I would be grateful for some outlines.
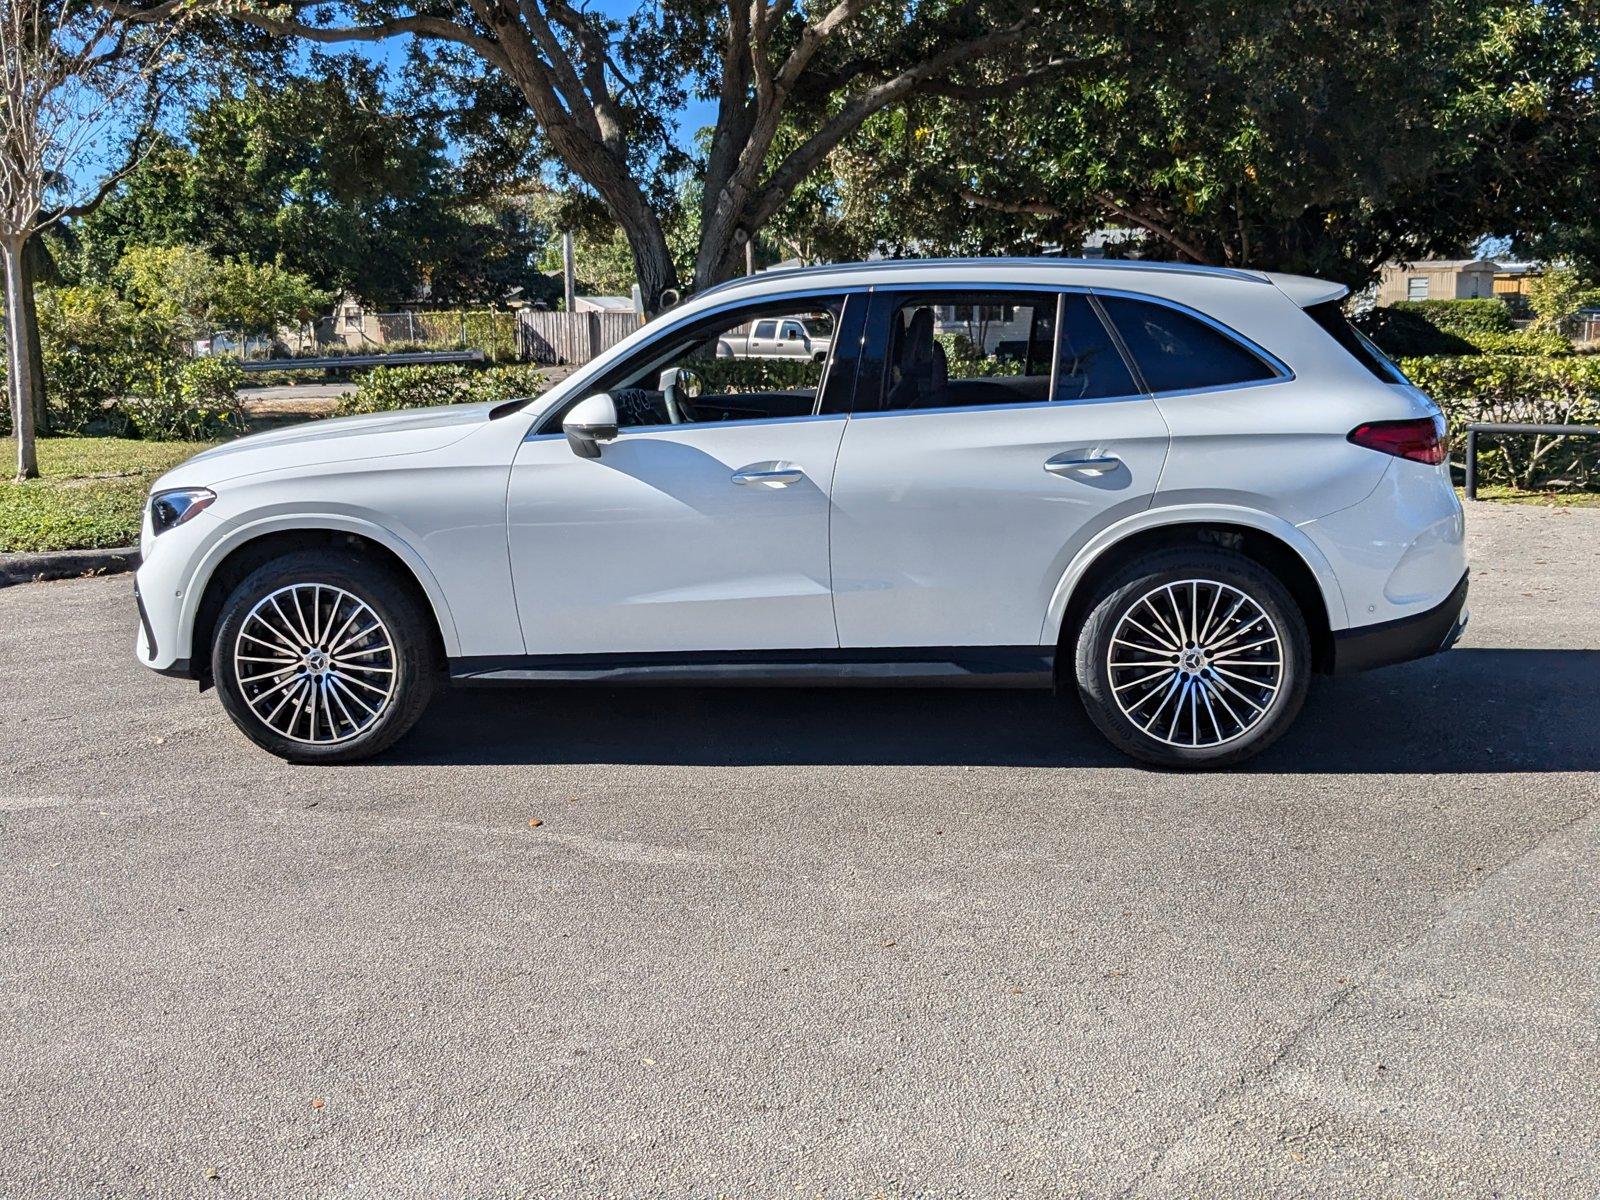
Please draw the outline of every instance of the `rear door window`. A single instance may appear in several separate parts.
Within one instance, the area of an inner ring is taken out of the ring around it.
[[[1140,392],[1110,334],[1086,295],[1069,293],[1062,298],[1062,327],[1059,348],[1059,364],[1055,399],[1067,402],[1136,395]]]
[[[1130,353],[1149,390],[1154,393],[1237,386],[1276,378],[1279,372],[1232,336],[1198,318],[1166,305],[1119,296],[1103,296],[1099,300]]]
[[[1042,403],[1050,399],[1057,299],[1054,293],[952,291],[885,295],[882,304],[895,306],[888,310],[883,386],[877,407],[886,411]]]

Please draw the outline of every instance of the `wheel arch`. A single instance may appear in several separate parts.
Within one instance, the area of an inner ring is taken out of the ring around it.
[[[187,630],[192,675],[203,679],[209,672],[209,644],[224,603],[234,587],[257,568],[291,551],[321,547],[351,549],[392,571],[412,592],[424,612],[430,614],[441,656],[459,655],[459,641],[446,599],[431,571],[410,546],[383,528],[366,521],[340,515],[327,516],[271,519],[239,528],[211,548],[188,588],[180,628]]]
[[[1314,544],[1290,523],[1248,509],[1207,508],[1179,512],[1149,512],[1103,531],[1074,557],[1052,597],[1041,642],[1058,645],[1079,627],[1102,583],[1141,555],[1157,550],[1188,545],[1204,545],[1233,550],[1272,571],[1289,590],[1305,618],[1313,649],[1313,670],[1330,671],[1333,659],[1333,630],[1347,625],[1343,595],[1330,565]]]

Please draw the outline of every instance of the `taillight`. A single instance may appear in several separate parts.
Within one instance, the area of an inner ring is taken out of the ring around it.
[[[1446,422],[1442,416],[1436,415],[1432,417],[1365,423],[1350,432],[1347,440],[1356,445],[1429,465],[1436,465],[1444,461],[1446,456]]]

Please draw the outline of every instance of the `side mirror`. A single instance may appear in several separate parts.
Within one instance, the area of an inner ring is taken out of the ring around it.
[[[569,411],[563,421],[563,429],[573,453],[584,458],[597,459],[601,456],[600,443],[615,440],[618,435],[618,419],[614,401],[608,393],[600,393],[582,401]]]

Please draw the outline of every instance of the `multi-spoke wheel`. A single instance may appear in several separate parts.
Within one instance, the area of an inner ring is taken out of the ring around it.
[[[1077,665],[1080,691],[1089,715],[1116,745],[1137,757],[1164,765],[1224,765],[1259,752],[1291,723],[1302,702],[1309,669],[1309,642],[1302,614],[1281,583],[1258,564],[1225,550],[1166,550],[1137,563],[1109,583],[1078,632]]]
[[[432,640],[409,590],[387,570],[334,551],[302,551],[267,564],[240,584],[224,607],[213,652],[213,670],[225,707],[242,730],[265,749],[297,761],[348,761],[376,753],[403,734],[425,707],[433,682]]]
[[[293,741],[317,745],[339,742],[358,736],[378,721],[393,699],[397,661],[389,631],[369,605],[343,588],[318,582],[290,584],[267,595],[253,606],[239,629],[234,648],[235,678],[252,710],[269,729]]]

